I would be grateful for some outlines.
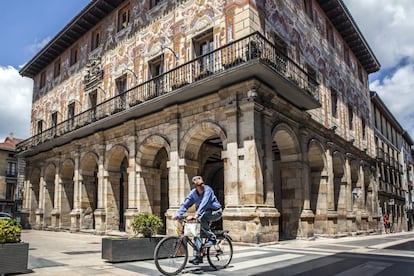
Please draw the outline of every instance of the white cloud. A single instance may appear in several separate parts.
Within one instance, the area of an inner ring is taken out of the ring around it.
[[[384,69],[391,68],[404,58],[408,57],[411,62],[414,62],[414,38],[411,34],[414,27],[414,5],[412,0],[395,0],[391,1],[387,0],[344,0],[344,1],[356,23]]]
[[[377,80],[371,83],[370,86],[371,90],[378,92],[383,102],[387,104],[388,109],[392,112],[404,129],[405,128],[409,132],[411,137],[414,138],[414,120],[413,99],[414,99],[412,90],[414,86],[414,65],[410,64],[399,68],[392,76],[384,78],[382,81]]]
[[[4,67],[0,66],[0,119],[0,142],[3,142],[6,137],[12,132],[14,137],[24,139],[29,138],[30,119],[31,109],[31,103],[33,83],[31,79],[20,76],[17,70],[12,66]]]
[[[413,91],[414,89],[414,38],[411,34],[414,27],[414,5],[412,0],[395,0],[391,1],[387,0],[343,0],[350,12],[381,65],[381,71],[376,76],[383,79],[376,79],[370,85],[371,90],[376,91],[400,124],[410,135],[414,140],[414,110],[412,107],[414,103]]]

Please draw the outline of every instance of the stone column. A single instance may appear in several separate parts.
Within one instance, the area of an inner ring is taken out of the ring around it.
[[[105,153],[105,145],[102,141],[102,143],[99,147],[98,154],[99,154],[98,165],[98,188],[97,203],[97,208],[94,212],[95,222],[95,232],[98,234],[104,234],[106,230],[106,209],[105,211],[106,203],[106,193],[105,193],[107,185],[108,172],[104,169]]]
[[[54,190],[55,194],[54,201],[54,207],[51,213],[51,228],[56,230],[61,228],[61,220],[60,222],[61,216],[61,205],[62,191],[63,189],[62,184],[60,178],[60,160],[59,156],[56,160],[55,178],[54,181],[55,186]]]
[[[46,183],[44,179],[44,175],[45,171],[44,162],[39,165],[41,166],[41,170],[39,184],[39,198],[38,207],[35,212],[36,216],[36,220],[35,227],[33,227],[37,230],[42,230],[44,226],[44,208],[45,202],[44,198],[45,198],[46,187]]]
[[[350,163],[352,156],[351,154],[346,154],[345,167],[346,183],[347,181],[346,192],[346,199],[347,221],[347,230],[349,233],[357,231],[356,230],[356,226],[355,224],[356,220],[356,216],[354,208],[354,204],[352,192],[352,180],[351,167]]]
[[[298,235],[299,235],[303,238],[308,238],[314,236],[315,215],[311,208],[311,189],[310,172],[308,156],[308,131],[305,129],[300,129],[299,134],[299,138],[302,160],[300,165],[302,169],[300,178],[303,189],[302,190],[303,205],[301,214],[300,215],[300,222]]]
[[[73,178],[74,190],[73,209],[70,214],[71,218],[71,222],[70,231],[72,232],[76,232],[80,230],[81,201],[81,186],[80,163],[80,145],[77,150],[74,154],[74,180]]]
[[[127,208],[124,213],[125,219],[125,231],[128,233],[132,233],[133,231],[131,227],[131,223],[133,219],[138,213],[137,205],[138,197],[138,187],[141,187],[137,183],[137,175],[136,170],[137,172],[136,155],[136,142],[137,144],[136,138],[135,131],[133,131],[128,138],[128,147],[129,151],[127,172],[128,174],[128,204]],[[133,126],[130,127],[134,130]]]
[[[263,129],[268,127],[262,116],[263,106],[256,102],[256,92],[253,86],[246,92],[247,98],[240,100],[236,100],[236,98],[228,98],[227,124],[234,126],[229,128],[227,150],[223,155],[225,159],[224,167],[225,173],[225,187],[226,207],[223,214],[223,227],[230,230],[233,238],[237,241],[259,243],[268,242],[278,240],[278,219],[280,215],[274,207],[265,205],[264,192],[265,181],[264,179],[265,167],[264,163],[266,159],[264,152],[266,146],[262,147],[266,142],[264,135],[271,132]]]
[[[335,209],[335,195],[334,197],[335,189],[335,178],[333,164],[333,156],[332,158],[333,150],[333,143],[327,143],[327,148],[325,153],[326,163],[326,175],[327,179],[326,181],[327,203],[326,201],[327,207],[327,235],[336,235],[338,232],[338,213]]]

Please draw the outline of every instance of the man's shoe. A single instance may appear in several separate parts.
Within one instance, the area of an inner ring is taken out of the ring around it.
[[[217,244],[217,243],[216,239],[209,239],[205,244],[204,246],[206,247],[210,247]]]
[[[198,264],[203,263],[203,261],[201,257],[194,257],[193,259],[188,262],[194,265],[200,265]]]

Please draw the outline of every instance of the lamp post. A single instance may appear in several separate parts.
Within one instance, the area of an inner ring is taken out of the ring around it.
[[[127,71],[131,72],[133,75],[135,79],[135,84],[136,82],[138,77],[136,73],[132,70],[128,68],[126,68],[125,67],[124,72]]]

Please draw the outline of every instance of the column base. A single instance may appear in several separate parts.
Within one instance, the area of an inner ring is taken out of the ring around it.
[[[234,241],[242,242],[251,244],[272,243],[276,243],[279,239],[279,220],[280,214],[276,208],[264,206],[256,207],[233,206],[231,207],[226,207],[223,212],[223,228],[230,231],[230,235]]]
[[[95,232],[97,235],[101,235],[105,234],[106,230],[106,210],[102,208],[101,208],[94,210],[95,224]]]
[[[70,232],[79,232],[80,230],[80,218],[81,210],[79,209],[73,209],[70,213],[71,221]]]
[[[136,209],[126,209],[125,213],[124,211],[125,221],[125,232],[131,234],[135,233],[134,232],[131,226],[131,224],[135,216],[138,215],[139,212],[138,209],[134,208]]]

